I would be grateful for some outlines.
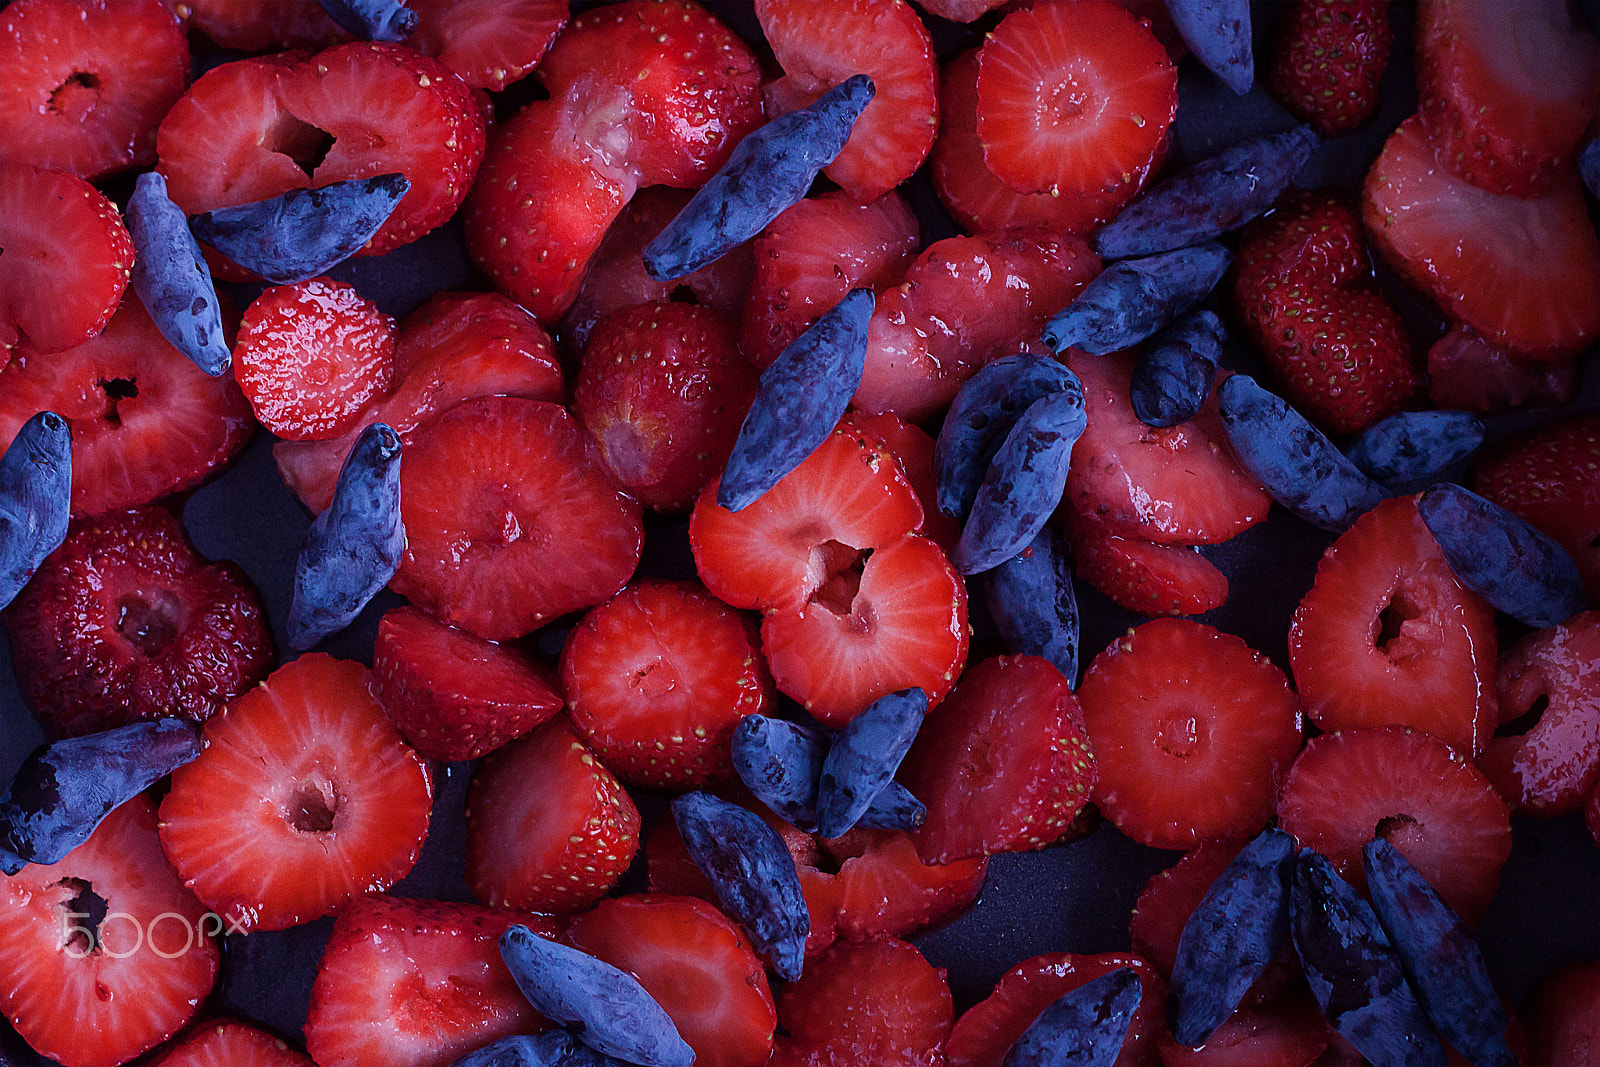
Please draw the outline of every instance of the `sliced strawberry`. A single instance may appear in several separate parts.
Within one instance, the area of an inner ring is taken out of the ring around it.
[[[770,1056],[776,1013],[763,964],[742,932],[715,908],[697,899],[652,894],[612,898],[570,921],[564,938],[576,947],[633,975],[672,1019],[679,1033],[694,1051],[696,1067],[760,1067]]]
[[[313,984],[305,1032],[308,1051],[319,1067],[446,1067],[465,1054],[510,1034],[539,1032],[548,1025],[521,994],[500,957],[497,941],[507,925],[520,922],[545,936],[556,936],[559,927],[552,919],[452,902],[406,900],[375,894],[357,899],[336,919]]]
[[[833,878],[838,897],[836,923],[840,935],[852,941],[866,940],[881,935],[904,938],[957,916],[978,899],[988,867],[988,856],[977,856],[941,864],[923,863],[913,838],[904,832],[856,828],[837,840],[821,841],[821,847],[839,866]]]
[[[134,166],[148,166],[156,160],[156,126],[183,92],[190,73],[190,49],[178,19],[161,0],[17,0],[0,15],[0,160],[64,171],[92,180]]]
[[[1097,520],[1079,515],[1070,505],[1058,511],[1058,519],[1071,544],[1075,574],[1126,609],[1145,615],[1198,615],[1220,607],[1227,599],[1229,586],[1225,575],[1191,547],[1159,544],[1120,534],[1115,528]]]
[[[1563,405],[1572,399],[1577,371],[1573,360],[1528,361],[1480,336],[1468,326],[1459,324],[1430,347],[1427,356],[1428,399],[1438,408],[1490,412],[1524,406]]]
[[[208,995],[217,973],[219,956],[203,906],[182,884],[160,849],[155,808],[141,795],[111,812],[87,841],[55,865],[28,865],[20,873],[0,879],[0,1010],[32,1048],[68,1067],[110,1067],[127,1062],[182,1029]]]
[[[1532,995],[1528,1013],[1528,1027],[1532,1042],[1532,1057],[1524,1061],[1540,1067],[1592,1067],[1599,1062],[1596,1039],[1600,1034],[1600,961],[1568,963],[1544,978]]]
[[[317,0],[183,0],[189,26],[198,29],[220,47],[247,52],[268,52],[283,49],[321,50],[349,37],[328,15]]]
[[[1425,730],[1470,757],[1482,750],[1495,713],[1493,682],[1496,640],[1493,609],[1457,581],[1438,545],[1421,520],[1413,497],[1388,499],[1357,520],[1324,554],[1313,584],[1295,612],[1289,635],[1289,658],[1299,692],[1313,721],[1326,732],[1365,726],[1400,725]]]
[[[417,434],[401,468],[402,514],[409,543],[392,588],[442,619],[493,641],[523,636],[550,618],[594,605],[611,595],[629,579],[638,563],[643,539],[639,505],[618,488],[601,464],[596,446],[575,419],[556,404],[515,398],[489,397],[458,404]]]
[[[1227,445],[1213,388],[1194,420],[1169,428],[1152,428],[1139,421],[1128,398],[1134,359],[1133,353],[1094,358],[1069,349],[1067,364],[1082,380],[1089,426],[1074,448],[1066,496],[1080,514],[1100,521],[1120,533],[1161,544],[1182,545],[1220,543],[1266,518],[1272,499],[1240,468]]]
[[[842,190],[798,202],[778,216],[753,243],[755,271],[744,308],[740,345],[747,359],[763,370],[795,339],[853,288],[868,287],[881,291],[900,280],[917,252],[919,224],[906,199],[894,193],[863,203]]]
[[[465,879],[476,896],[490,905],[567,913],[588,909],[611,888],[627,869],[639,844],[640,812],[621,785],[580,740],[566,717],[558,716],[525,737],[493,753],[477,770],[469,795]]]
[[[494,644],[444,624],[410,605],[390,610],[379,623],[373,657],[373,694],[408,742],[427,758],[453,761],[476,759],[548,720],[562,708],[563,701],[547,671],[514,647]]]
[[[1341,875],[1363,892],[1366,884],[1360,849],[1374,836],[1382,836],[1402,852],[1450,906],[1472,924],[1482,916],[1498,885],[1500,870],[1512,850],[1507,806],[1480,772],[1446,744],[1426,733],[1395,727],[1343,731],[1312,739],[1290,770],[1276,808],[1281,828],[1293,834],[1301,847],[1316,849],[1332,860]]]
[[[1584,809],[1584,820],[1587,828],[1598,846],[1600,846],[1600,783],[1597,783],[1596,787],[1592,790]]]
[[[1438,161],[1416,117],[1401,123],[1368,174],[1364,191],[1364,218],[1374,246],[1393,268],[1431,296],[1449,314],[1498,344],[1538,358],[1557,358],[1580,350],[1600,334],[1600,249],[1576,175],[1564,167],[1548,192],[1528,200],[1484,192],[1455,177]]]
[[[0,248],[6,252],[0,260],[0,368],[4,368],[6,351],[19,343],[39,352],[54,352],[86,343],[105,328],[117,309],[128,282],[135,249],[115,206],[85,181],[69,174],[0,160]]]
[[[291,1050],[282,1040],[260,1030],[232,1020],[215,1020],[195,1028],[180,1044],[157,1062],[156,1067],[312,1067],[311,1061],[301,1054]]]
[[[961,23],[970,23],[980,18],[989,11],[1002,5],[1006,0],[919,0],[919,4],[925,11],[942,18]]]
[[[1377,111],[1382,76],[1394,41],[1385,0],[1297,0],[1283,6],[1283,13],[1274,30],[1273,42],[1264,80],[1271,94],[1298,118],[1311,124],[1323,137],[1339,136],[1365,124]]]
[[[943,707],[927,719],[901,769],[901,780],[928,808],[927,821],[913,837],[924,862],[945,863],[986,854],[1044,848],[1062,835],[1082,807],[1097,779],[1096,760],[1089,747],[1080,710],[1067,680],[1046,659],[1021,655],[984,659],[970,668]]]
[[[1071,5],[1043,4],[1007,15],[985,40],[978,57],[976,126],[989,170],[1015,190],[1026,193],[1097,194],[1141,183],[1163,155],[1164,141],[1177,109],[1177,72],[1166,51],[1145,24],[1121,6],[1102,0],[1086,0]]]
[[[1241,1008],[1222,1022],[1207,1038],[1202,1046],[1192,1049],[1179,1044],[1168,1034],[1162,1033],[1157,1041],[1163,1067],[1311,1067],[1330,1045],[1330,1035],[1314,1001],[1307,995],[1300,996],[1264,1007]]]
[[[37,412],[52,409],[69,420],[72,433],[72,511],[82,516],[143,504],[202,482],[247,445],[255,425],[244,397],[231,377],[210,378],[163,338],[137,299],[126,300],[102,333],[76,348],[44,356],[21,348],[0,373],[0,441],[8,445],[25,422]]]
[[[568,20],[568,0],[413,0],[407,5],[418,14],[418,26],[406,43],[427,55],[435,57],[472,87],[499,91],[532,71]]]
[[[894,456],[915,492],[924,512],[923,534],[931,539],[948,555],[960,538],[961,524],[958,520],[939,511],[936,506],[937,485],[933,462],[935,441],[927,432],[891,413],[867,414],[849,410],[841,421],[841,425],[853,427],[880,438]]]

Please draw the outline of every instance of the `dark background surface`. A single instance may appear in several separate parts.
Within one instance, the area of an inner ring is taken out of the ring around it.
[[[1024,958],[1046,952],[1094,953],[1128,948],[1128,916],[1143,882],[1182,854],[1136,845],[1106,824],[1081,841],[1035,853],[994,857],[980,902],[960,919],[914,939],[935,965],[947,968],[958,1010],[986,996],[999,976]],[[1578,817],[1544,821],[1513,819],[1515,847],[1480,935],[1497,987],[1515,1005],[1541,976],[1564,961],[1600,958],[1600,853]],[[272,438],[262,431],[233,468],[174,504],[201,554],[237,561],[257,584],[281,651],[296,553],[311,518],[281,482],[271,457]],[[1230,577],[1231,600],[1203,620],[1240,636],[1287,671],[1286,637],[1290,618],[1331,538],[1275,508],[1268,521],[1207,553]],[[238,1014],[299,1044],[309,991],[332,920],[324,919],[295,929],[227,938],[219,982],[207,1011]],[[490,288],[468,261],[455,223],[387,256],[348,262],[330,272],[397,317],[409,312],[435,290]],[[1171,165],[1198,160],[1243,137],[1288,129],[1294,121],[1259,88],[1239,99],[1189,59],[1182,64],[1181,107],[1172,134]],[[1415,110],[1409,8],[1393,6],[1396,40],[1378,117],[1354,134],[1324,143],[1297,181],[1304,187],[1333,186],[1354,191],[1392,128]],[[471,764],[436,767],[436,799],[430,835],[417,867],[395,892],[425,898],[471,900],[463,882],[464,802]],[[0,782],[6,779],[41,736],[16,691],[4,637],[0,638]],[[651,522],[640,576],[693,577],[684,520]],[[1117,635],[1143,620],[1081,586],[1084,665]],[[386,591],[345,631],[317,650],[370,663],[376,622],[401,599]],[[905,188],[922,219],[924,244],[957,232],[939,206],[924,172]],[[996,21],[993,15],[968,28],[928,18],[941,56],[971,45]],[[1423,347],[1442,331],[1442,321],[1421,302],[1387,279]],[[44,1064],[0,1020],[0,1067]],[[749,3],[707,4],[751,42],[761,39]],[[973,659],[1000,651],[973,584]],[[1258,69],[1276,4],[1255,5]],[[528,640],[548,655],[558,651],[566,627],[558,623]],[[503,120],[531,93],[528,85],[511,87],[496,107]],[[1591,352],[1582,392],[1592,406],[1600,399],[1600,378]],[[638,795],[647,825],[665,809],[663,797]],[[642,859],[625,880],[624,889],[643,889]],[[230,287],[241,309],[260,288]],[[1229,360],[1240,370],[1253,370],[1248,353],[1233,351]],[[1503,419],[1496,433],[1528,420]]]

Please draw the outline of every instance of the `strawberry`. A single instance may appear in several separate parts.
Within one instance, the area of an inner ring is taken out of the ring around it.
[[[211,379],[162,337],[138,300],[126,300],[102,333],[76,348],[44,356],[21,347],[0,373],[0,441],[8,445],[26,420],[38,411],[53,410],[68,419],[72,433],[73,472],[72,511],[80,516],[140,505],[198,484],[233,458],[248,442],[255,425],[243,395],[231,378]]]
[[[732,776],[731,733],[744,716],[766,712],[772,699],[771,682],[755,646],[753,627],[694,583],[646,581],[633,584],[590,612],[568,637],[561,656],[562,680],[574,726],[605,763],[630,785],[682,791]]]
[[[229,562],[209,563],[194,550],[176,517],[162,508],[111,513],[77,524],[5,613],[18,687],[51,737],[89,734],[136,721],[175,716],[202,723],[265,676],[273,661],[271,638],[256,590],[239,566]]]
[[[692,898],[650,894],[609,899],[569,922],[564,938],[570,944],[633,975],[673,1020],[681,1037],[693,1048],[697,1067],[761,1067],[771,1052],[776,1013],[763,964],[740,929],[709,904]]]
[[[1218,410],[1215,386],[1194,420],[1169,428],[1152,428],[1139,421],[1128,398],[1134,358],[1131,353],[1093,358],[1069,349],[1067,364],[1082,380],[1089,426],[1074,447],[1066,497],[1080,515],[1099,521],[1121,535],[1170,545],[1222,543],[1266,518],[1272,499],[1241,469],[1228,449]]]
[[[1490,412],[1524,406],[1562,405],[1571,401],[1577,372],[1573,360],[1528,361],[1480,336],[1468,326],[1459,324],[1430,347],[1427,356],[1428,399],[1438,408]]]
[[[274,435],[291,440],[328,440],[346,433],[369,403],[387,393],[394,377],[395,321],[362,298],[353,286],[327,278],[315,278],[308,281],[266,289],[244,312],[234,350],[234,373],[259,422]]]
[[[1101,769],[1094,801],[1124,834],[1153,847],[1185,848],[1207,838],[1252,836],[1267,820],[1285,771],[1300,748],[1303,733],[1300,704],[1281,671],[1237,637],[1190,620],[1158,619],[1133,629],[1096,657],[1085,673],[1079,692],[1090,745]]]
[[[1088,0],[1070,5],[1042,4],[1007,15],[985,40],[978,57],[976,128],[989,170],[1015,191],[1094,195],[1139,184],[1160,161],[1177,106],[1177,71],[1164,48],[1144,23],[1119,5],[1102,0]]]
[[[1464,180],[1491,192],[1530,197],[1548,191],[1560,166],[1571,156],[1600,104],[1600,44],[1563,6],[1524,2],[1507,9],[1469,0],[1428,0],[1418,8],[1416,62],[1421,122],[1441,161]]]
[[[1364,188],[1363,216],[1375,249],[1394,269],[1433,298],[1446,313],[1498,344],[1533,357],[1551,359],[1578,352],[1600,334],[1600,249],[1576,175],[1564,167],[1548,192],[1529,200],[1481,191],[1454,176],[1438,161],[1416,118],[1401,123],[1368,173]]]
[[[245,1024],[229,1020],[214,1020],[196,1028],[176,1047],[156,1063],[156,1067],[312,1067],[310,1060],[300,1053],[290,1050],[282,1040]]]
[[[425,54],[437,58],[472,88],[499,91],[532,71],[568,20],[568,0],[446,0],[413,0],[407,5],[418,14],[418,26],[406,43]]]
[[[318,51],[348,38],[316,0],[183,0],[181,7],[187,10],[187,24],[198,29],[220,47],[247,52],[268,52],[283,49],[302,49]]]
[[[1398,726],[1341,731],[1312,739],[1288,773],[1276,808],[1281,828],[1293,834],[1300,846],[1323,852],[1358,890],[1366,889],[1360,848],[1375,835],[1390,840],[1463,918],[1475,925],[1495,893],[1501,868],[1512,851],[1507,807],[1481,773],[1445,743],[1428,734]]]
[[[597,604],[622,587],[637,566],[643,541],[639,505],[620,490],[602,466],[598,449],[576,420],[556,404],[515,398],[487,397],[458,404],[417,434],[401,468],[402,514],[409,542],[392,588],[442,619],[492,641],[528,634],[547,619]]]
[[[919,224],[905,198],[892,193],[870,202],[861,202],[842,190],[800,201],[780,214],[753,242],[755,271],[744,308],[740,346],[747,358],[762,370],[850,290],[865,286],[880,291],[898,282],[917,252]]]
[[[1145,615],[1198,615],[1220,607],[1226,602],[1229,588],[1225,574],[1191,547],[1159,544],[1120,534],[1115,528],[1092,518],[1081,516],[1069,505],[1058,512],[1058,520],[1071,545],[1075,574],[1124,608]]]
[[[1304,704],[1313,721],[1324,731],[1398,724],[1428,731],[1468,757],[1481,752],[1494,717],[1493,675],[1496,641],[1493,609],[1457,581],[1440,548],[1420,518],[1413,497],[1387,499],[1361,518],[1329,547],[1318,567],[1315,580],[1294,614],[1289,636],[1289,660]]]
[[[1472,484],[1475,491],[1525,519],[1565,547],[1583,574],[1590,601],[1600,599],[1600,479],[1595,474],[1600,465],[1600,415],[1590,414],[1559,421],[1504,443],[1476,464]]]
[[[396,381],[389,395],[365,408],[345,435],[329,441],[278,442],[273,453],[285,482],[314,513],[324,510],[332,500],[339,470],[362,430],[374,422],[385,422],[400,434],[404,447],[411,447],[421,426],[459,402],[482,396],[507,395],[560,403],[566,394],[561,372],[547,334],[527,312],[497,293],[439,293],[400,323],[394,357]]]
[[[550,719],[564,704],[547,671],[514,647],[497,645],[446,625],[409,605],[389,611],[379,623],[373,656],[373,694],[405,738],[424,757],[449,761],[476,759]]]
[[[1241,1008],[1222,1022],[1199,1048],[1191,1049],[1179,1044],[1168,1034],[1160,1034],[1157,1046],[1163,1067],[1311,1067],[1331,1044],[1330,1033],[1315,1003],[1309,996],[1301,995],[1266,1007]]]
[[[1584,808],[1584,821],[1591,835],[1595,839],[1597,846],[1600,846],[1600,782],[1592,791]]]
[[[1096,760],[1089,747],[1080,710],[1066,678],[1043,658],[1018,655],[985,659],[971,667],[946,703],[928,717],[900,771],[901,780],[928,808],[927,821],[913,836],[923,862],[944,864],[980,855],[1043,848],[1061,836],[1081,809],[1097,779]]]
[[[960,521],[939,511],[935,505],[937,485],[933,462],[935,439],[914,424],[907,423],[893,413],[866,414],[849,410],[841,421],[841,425],[854,428],[879,438],[894,456],[923,509],[924,517],[922,533],[934,542],[948,555],[960,538],[961,526]]]
[[[509,924],[520,923],[547,937],[558,934],[557,922],[546,918],[452,902],[406,900],[375,894],[355,899],[335,921],[312,986],[305,1033],[308,1052],[320,1067],[445,1067],[466,1053],[513,1033],[536,1033],[548,1025],[518,990],[498,951],[498,938]]]
[[[777,998],[780,1035],[770,1062],[773,1067],[829,1067],[838,1063],[871,1064],[875,1067],[939,1067],[943,1060],[942,1046],[951,1026],[952,1002],[944,971],[930,966],[914,946],[891,938],[880,938],[858,943],[840,942],[808,961],[800,979],[788,985]]]
[[[370,675],[362,664],[311,653],[283,666],[207,723],[203,755],[175,773],[161,808],[161,844],[190,889],[241,930],[272,930],[297,925],[338,910],[354,896],[387,888],[411,871],[427,834],[433,790],[427,765],[406,745],[369,692]]]
[[[477,770],[467,802],[466,881],[476,896],[490,905],[569,913],[591,907],[627,870],[639,842],[640,812],[621,785],[580,740],[567,717],[558,716],[525,737],[493,753]]]
[[[821,848],[839,867],[832,877],[837,895],[836,927],[840,935],[854,942],[883,935],[904,938],[954,917],[975,902],[982,888],[988,866],[988,856],[976,856],[943,864],[923,863],[913,838],[904,832],[857,828],[838,839],[820,841]]]
[[[969,23],[976,21],[989,11],[1002,5],[1006,0],[919,0],[919,6],[929,13],[954,22]]]
[[[732,321],[712,309],[684,303],[644,303],[603,318],[591,333],[573,396],[573,411],[597,441],[604,464],[622,486],[648,507],[670,511],[688,510],[707,481],[724,466],[757,389],[757,373],[739,353]]]
[[[0,879],[0,1010],[32,1048],[68,1067],[114,1067],[130,1060],[181,1030],[211,991],[220,958],[202,905],[182,884],[160,849],[154,807],[141,795],[111,812],[87,841],[55,865],[28,865],[20,873]]]
[[[190,74],[189,46],[177,17],[159,0],[17,0],[0,15],[0,162],[31,164],[92,180],[135,166],[147,166],[154,162],[156,125],[183,92]]]
[[[38,352],[54,352],[83,344],[99,334],[113,317],[129,280],[135,249],[115,206],[85,181],[69,174],[0,160],[0,247],[9,251],[0,262],[0,369],[5,366],[7,350],[20,343]]]
[[[1284,6],[1276,26],[1265,78],[1268,90],[1285,108],[1327,138],[1355,130],[1376,114],[1381,80],[1394,38],[1388,22],[1388,5],[1382,0],[1296,0]]]
[[[1523,1061],[1538,1067],[1593,1067],[1600,1062],[1596,1038],[1600,1033],[1600,961],[1568,963],[1545,977],[1531,995],[1527,1018],[1533,1056]]]
[[[1291,403],[1310,419],[1337,434],[1351,434],[1399,410],[1417,390],[1419,382],[1404,324],[1373,281],[1360,218],[1354,207],[1335,194],[1292,192],[1280,200],[1275,211],[1253,224],[1241,240],[1233,278],[1231,298],[1246,329]]]
[[[877,92],[856,123],[845,148],[823,172],[858,201],[875,201],[918,170],[933,144],[939,122],[935,57],[929,35],[913,8],[903,0],[756,0],[755,10],[762,29],[785,75],[764,88],[768,113],[777,116],[810,104],[821,94],[851,76],[864,73],[871,78]]]

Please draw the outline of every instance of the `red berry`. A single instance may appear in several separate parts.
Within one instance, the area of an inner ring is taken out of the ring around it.
[[[176,1047],[156,1063],[156,1067],[312,1067],[310,1060],[300,1053],[290,1050],[282,1040],[245,1024],[229,1020],[217,1020],[197,1027]]]
[[[1595,1067],[1600,1064],[1600,990],[1600,961],[1567,964],[1546,977],[1533,993],[1528,1011],[1528,1027],[1532,1046],[1531,1067]]]
[[[866,414],[851,409],[841,421],[841,425],[851,427],[879,438],[894,456],[923,509],[924,516],[922,534],[935,542],[948,555],[960,538],[961,524],[959,520],[938,510],[936,506],[937,483],[934,468],[935,440],[925,431],[892,413]]]
[[[978,899],[988,867],[988,856],[977,856],[946,863],[925,863],[918,854],[914,838],[903,832],[856,828],[837,840],[821,840],[821,848],[839,867],[831,877],[837,898],[835,922],[839,934],[850,941],[867,940],[880,935],[904,938],[957,916]]]
[[[473,88],[499,91],[532,71],[568,20],[568,0],[414,0],[406,5],[418,13],[418,26],[406,43],[424,53],[438,59]]]
[[[1314,1001],[1306,994],[1262,1007],[1243,1007],[1227,1018],[1210,1034],[1199,1048],[1191,1049],[1179,1044],[1168,1034],[1162,1033],[1157,1041],[1163,1067],[1311,1067],[1330,1045],[1330,1033]]]
[[[316,0],[184,0],[183,7],[189,10],[188,26],[198,29],[220,47],[247,52],[268,52],[283,49],[302,49],[318,51],[348,38]]]
[[[1571,401],[1577,372],[1573,360],[1529,361],[1487,340],[1465,325],[1458,325],[1431,346],[1427,355],[1428,399],[1438,408],[1490,412],[1524,406],[1559,406]]]
[[[1071,546],[1076,575],[1124,608],[1145,615],[1198,615],[1219,607],[1227,600],[1229,586],[1225,574],[1192,547],[1159,544],[1124,535],[1105,523],[1080,515],[1069,505],[1057,513]]]
[[[1394,38],[1388,22],[1388,4],[1382,0],[1297,0],[1282,7],[1265,73],[1266,87],[1293,115],[1311,124],[1321,136],[1332,137],[1358,128],[1377,112],[1381,79]]]

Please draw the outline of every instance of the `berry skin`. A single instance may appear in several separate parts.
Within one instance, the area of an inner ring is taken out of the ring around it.
[[[388,392],[395,373],[395,321],[360,296],[354,287],[325,277],[265,290],[243,314],[235,347],[234,373],[259,422],[273,434],[288,440],[328,440],[349,431],[365,406]]]
[[[1296,0],[1285,6],[1276,27],[1272,53],[1265,75],[1268,89],[1292,114],[1313,126],[1322,137],[1334,137],[1358,128],[1374,115],[1378,106],[1380,82],[1394,38],[1388,22],[1388,5],[1380,0]]]
[[[1159,544],[1124,535],[1102,522],[1081,516],[1070,505],[1058,511],[1059,521],[1071,544],[1076,575],[1124,608],[1145,615],[1200,615],[1225,604],[1229,588],[1226,576],[1213,564],[1190,547]]]
[[[162,508],[110,513],[79,524],[47,560],[5,615],[19,689],[50,737],[88,734],[138,721],[175,716],[202,723],[263,678],[273,662],[272,642],[257,593],[243,571],[231,562],[210,563],[196,553],[177,518]]]
[[[282,1040],[255,1028],[230,1020],[215,1020],[195,1028],[179,1045],[157,1062],[156,1067],[311,1067],[311,1061],[301,1054],[290,1050]]]
[[[1428,398],[1436,408],[1490,412],[1525,406],[1561,406],[1571,401],[1575,383],[1575,368],[1573,360],[1528,361],[1478,335],[1469,327],[1459,324],[1430,347],[1427,357]]]
[[[413,0],[407,5],[418,14],[418,26],[406,43],[435,58],[462,78],[470,88],[499,91],[531,72],[567,22],[569,4],[563,0],[515,0],[510,4],[500,0]]]

